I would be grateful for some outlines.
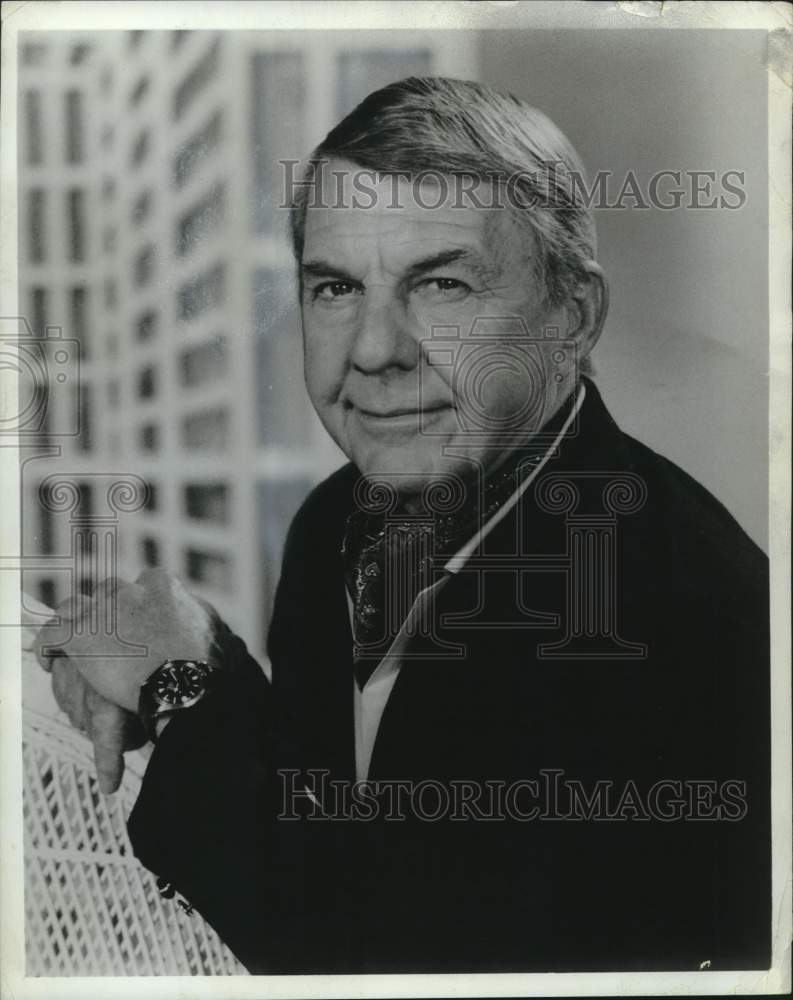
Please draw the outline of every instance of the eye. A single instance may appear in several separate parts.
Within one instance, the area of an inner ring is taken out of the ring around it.
[[[471,287],[461,280],[447,277],[434,277],[425,279],[419,283],[416,290],[425,296],[448,300],[455,300],[463,298],[471,291]]]
[[[349,281],[337,280],[320,283],[312,289],[312,299],[326,302],[330,302],[351,296],[360,290],[358,286]]]

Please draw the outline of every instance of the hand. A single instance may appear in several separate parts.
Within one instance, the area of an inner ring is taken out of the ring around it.
[[[124,752],[139,748],[147,742],[147,737],[137,716],[119,707],[100,695],[85,681],[72,661],[64,656],[53,660],[51,670],[53,691],[59,706],[68,716],[73,726],[86,734],[93,743],[94,758],[100,791],[105,794],[112,794],[119,788],[124,772]]]
[[[34,649],[43,668],[52,672],[54,695],[75,726],[86,731],[93,742],[101,790],[115,791],[123,773],[123,752],[145,743],[136,713],[141,684],[168,658],[209,659],[213,640],[223,625],[212,607],[189,593],[177,578],[160,570],[146,570],[132,584],[110,578],[97,586],[90,598],[77,595],[56,609],[61,621],[41,628],[34,639]]]

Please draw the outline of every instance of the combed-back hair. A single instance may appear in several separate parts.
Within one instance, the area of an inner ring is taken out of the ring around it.
[[[522,100],[476,82],[440,77],[409,77],[371,93],[333,129],[310,156],[292,204],[290,219],[293,248],[298,261],[302,260],[306,211],[311,184],[319,164],[332,158],[344,159],[376,173],[415,176],[426,171],[460,177],[473,177],[494,183],[502,193],[499,203],[509,206],[531,225],[539,251],[538,270],[548,304],[560,304],[572,286],[584,277],[583,263],[596,257],[596,230],[590,207],[575,195],[586,178],[580,158],[565,136],[547,116]],[[507,185],[511,184],[512,197],[505,197]]]

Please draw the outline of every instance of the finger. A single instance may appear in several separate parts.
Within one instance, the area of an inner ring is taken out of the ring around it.
[[[90,600],[84,593],[76,592],[59,604],[53,611],[53,617],[40,628],[33,639],[32,648],[42,668],[49,672],[55,659],[68,655],[62,647],[66,647],[75,634],[75,626],[89,610]]]
[[[66,655],[61,649],[48,649],[48,653],[44,653],[43,648],[49,645],[51,633],[48,633],[44,630],[52,626],[44,626],[34,637],[32,645],[32,650],[42,669],[49,673],[52,671],[53,663],[56,659]],[[53,625],[60,624],[53,620]]]
[[[111,794],[117,790],[120,784],[124,768],[123,753],[125,746],[126,712],[90,689],[87,698],[90,710],[90,734],[94,747],[94,755],[100,789],[104,794]]]
[[[88,714],[85,699],[86,685],[73,664],[68,658],[62,658],[55,661],[52,672],[52,685],[53,693],[60,708],[67,714],[72,725],[83,732],[88,724]]]
[[[207,612],[213,633],[218,634],[224,634],[230,631],[229,628],[223,620],[213,605],[203,598],[192,592],[189,592],[192,599]]]
[[[68,712],[69,704],[69,682],[68,673],[65,667],[65,659],[56,661],[53,665],[51,671],[52,678],[51,683],[53,694],[60,709],[65,712]]]
[[[124,761],[123,754],[106,747],[99,743],[94,742],[94,758],[99,788],[103,795],[110,795],[116,792],[120,786],[124,770]]]
[[[58,647],[65,645],[72,633],[73,627],[73,622],[64,603],[54,615],[54,616],[38,629],[33,638],[32,649],[43,669],[50,673],[53,660],[66,654]],[[73,605],[69,604],[69,612]]]
[[[148,737],[137,714],[120,707],[111,702],[93,688],[86,685],[85,698],[89,720],[89,730],[92,740],[96,735],[99,740],[106,740],[108,729],[111,737],[111,748],[123,752],[140,748],[148,742]]]

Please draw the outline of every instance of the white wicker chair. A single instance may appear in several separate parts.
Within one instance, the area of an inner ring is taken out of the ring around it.
[[[145,753],[128,754],[121,789],[109,798],[98,792],[91,743],[65,721],[49,689],[49,680],[30,651],[34,628],[23,628],[23,805],[25,832],[26,967],[28,976],[109,975],[246,975],[246,971],[197,913],[186,914],[175,899],[164,899],[158,892],[154,877],[135,860],[126,830],[126,818],[136,799],[146,762]],[[25,596],[26,610],[46,615],[47,609]]]

